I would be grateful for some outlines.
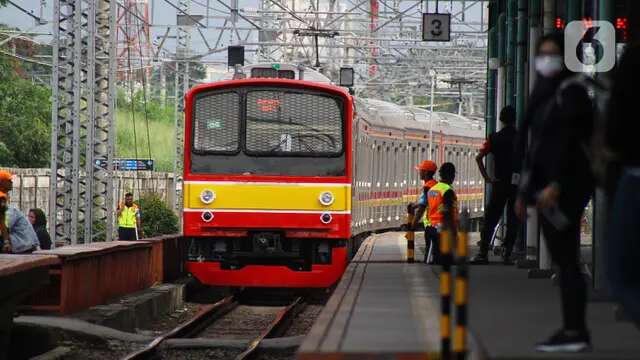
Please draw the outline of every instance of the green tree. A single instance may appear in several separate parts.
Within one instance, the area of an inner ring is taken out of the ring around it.
[[[15,70],[16,62],[0,55],[0,165],[18,167],[45,167],[49,164],[50,144],[50,127],[51,115],[50,90],[45,87],[35,85],[30,82],[19,77]]]
[[[140,206],[142,226],[145,237],[152,237],[169,234],[174,234],[178,232],[178,218],[172,210],[167,206],[159,195],[155,193],[146,193],[139,199],[138,204]]]

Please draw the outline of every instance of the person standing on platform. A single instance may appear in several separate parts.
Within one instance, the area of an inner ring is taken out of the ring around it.
[[[606,160],[607,166],[604,184],[610,204],[608,215],[607,234],[603,243],[605,272],[612,295],[622,305],[624,313],[640,328],[640,268],[637,263],[640,258],[640,222],[637,217],[640,212],[640,154],[637,137],[640,132],[640,124],[637,120],[637,89],[640,79],[640,2],[634,1],[631,6],[629,21],[630,25],[629,40],[615,70],[603,134],[604,150],[600,146],[598,155]]]
[[[411,225],[412,230],[417,229],[419,222],[422,221],[425,229],[425,242],[426,248],[424,262],[428,261],[430,247],[434,244],[433,240],[434,236],[437,236],[437,230],[431,226],[428,217],[425,213],[428,204],[427,201],[427,193],[431,187],[435,185],[438,182],[433,178],[437,170],[437,165],[432,160],[423,160],[416,168],[419,172],[420,179],[423,181],[423,185],[421,194],[417,203],[410,203],[408,206],[408,212],[414,214],[414,219]]]
[[[133,201],[133,193],[125,193],[125,201],[119,205],[117,210],[118,228],[118,235],[119,240],[136,240],[143,237],[140,210],[138,206]]]
[[[578,75],[573,76],[564,66],[564,46],[562,34],[554,33],[542,36],[536,47],[535,66],[538,74],[529,104],[527,116],[520,136],[521,144],[526,144],[526,138],[530,136],[530,145],[525,155],[516,208],[517,215],[524,220],[526,216],[526,204],[535,205],[540,213],[539,219],[552,260],[556,266],[560,285],[563,320],[562,328],[557,331],[547,340],[536,345],[536,350],[548,352],[574,352],[588,350],[591,343],[586,324],[586,307],[587,287],[579,267],[580,223],[584,210],[594,190],[594,180],[589,157],[586,152],[591,139],[593,123],[593,110],[590,98]]]
[[[456,172],[454,164],[447,162],[442,164],[439,170],[440,181],[431,187],[427,193],[427,214],[430,226],[435,231],[430,234],[431,239],[434,264],[440,264],[439,233],[446,219],[450,217],[457,223],[458,215],[457,197],[451,185],[455,179]]]
[[[46,227],[47,223],[46,217],[42,209],[36,208],[30,210],[28,214],[28,220],[32,225],[37,236],[40,246],[41,250],[47,250],[51,249],[52,242],[49,234]]]
[[[491,194],[484,217],[484,225],[481,232],[480,251],[471,261],[471,263],[483,265],[489,263],[488,258],[489,245],[493,234],[506,206],[507,210],[507,226],[506,237],[503,245],[504,249],[502,255],[503,263],[509,265],[513,264],[510,258],[516,238],[518,225],[514,209],[517,188],[513,183],[513,161],[512,156],[514,149],[517,131],[515,127],[515,109],[509,105],[501,109],[499,120],[505,126],[499,131],[488,136],[476,159],[479,170],[486,183],[491,184]],[[494,178],[489,176],[482,159],[491,153],[494,157]]]

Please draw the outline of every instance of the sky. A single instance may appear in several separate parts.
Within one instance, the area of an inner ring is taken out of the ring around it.
[[[50,34],[52,29],[53,0],[13,0],[13,2],[30,11],[36,15],[40,15],[40,4],[44,3],[43,16],[49,23],[45,25],[34,27],[35,20],[30,17],[10,4],[4,8],[0,8],[0,22],[14,27],[18,27],[24,30],[29,29],[35,32],[40,32]],[[152,41],[157,41],[165,32],[168,26],[175,26],[177,10],[171,4],[177,4],[178,0],[149,0],[151,23],[158,26],[152,28],[151,33]],[[207,2],[210,1],[211,8],[224,9],[217,0],[191,0],[191,14],[205,15]],[[208,47],[195,29],[192,33],[192,47],[195,52],[203,52]],[[206,28],[203,32],[212,48],[215,44],[220,30]],[[260,0],[238,0],[239,9],[257,8]],[[471,18],[466,20],[479,21],[479,6],[475,6],[468,14]],[[440,1],[440,12],[448,12],[451,6],[449,1]],[[164,46],[172,52],[176,48],[174,39],[167,39]],[[223,19],[209,19],[208,26],[222,25]],[[229,31],[222,38],[222,46],[230,45]],[[39,36],[36,40],[47,43],[51,41],[51,36]],[[226,16],[229,14],[214,11],[210,11],[211,16]],[[237,26],[246,27],[250,26],[247,22],[240,20]],[[384,11],[384,4],[391,0],[380,0],[380,10]],[[430,5],[430,11],[435,10],[435,1],[427,1]],[[460,9],[462,2],[453,2],[454,9]],[[401,9],[413,4],[409,2],[401,2]],[[232,0],[220,0],[226,4],[230,4]],[[226,58],[226,53],[216,57],[222,59]],[[343,1],[347,6],[352,7],[347,2]],[[206,24],[206,19],[201,21]],[[170,35],[174,34],[173,28]]]

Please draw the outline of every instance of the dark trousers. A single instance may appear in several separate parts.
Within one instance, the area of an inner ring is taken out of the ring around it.
[[[134,228],[127,228],[119,227],[118,230],[118,236],[119,240],[137,240],[136,237],[136,229]]]
[[[539,216],[540,221],[547,245],[553,262],[557,267],[559,282],[561,293],[561,299],[563,315],[563,328],[567,330],[582,330],[586,329],[585,317],[586,315],[586,301],[587,293],[586,282],[580,271],[579,264],[580,222],[582,213],[581,211],[563,211],[568,217],[569,225],[561,230],[556,229],[543,215]],[[584,210],[584,205],[580,208]]]
[[[439,233],[436,228],[428,225],[425,229],[425,243],[426,245],[425,260],[426,263],[430,246],[432,246],[432,250],[433,260],[436,264],[440,263],[440,254],[439,237]]]
[[[510,184],[502,184],[498,183],[493,185],[489,201],[485,212],[484,223],[481,235],[480,254],[486,256],[488,252],[491,239],[497,225],[503,214],[504,209],[506,204],[507,210],[507,226],[506,237],[504,241],[505,255],[509,256],[512,252],[517,234],[518,224],[514,209],[516,194],[516,188]]]
[[[609,221],[609,235],[604,243],[605,267],[613,296],[622,304],[625,312],[636,325],[640,327],[640,268],[638,264],[640,257],[640,221],[637,220],[640,213],[640,175],[628,172],[623,175],[618,184],[616,193],[613,200],[612,209]]]

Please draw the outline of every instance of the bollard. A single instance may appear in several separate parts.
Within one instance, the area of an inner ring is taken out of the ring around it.
[[[466,341],[467,329],[467,315],[468,293],[468,269],[467,265],[468,247],[468,234],[465,228],[461,227],[457,237],[456,250],[457,260],[455,284],[454,300],[456,312],[456,324],[454,332],[453,345],[453,352],[456,360],[465,359],[467,350]]]
[[[415,259],[415,251],[414,246],[415,234],[413,230],[412,232],[411,226],[413,222],[414,218],[414,214],[409,213],[407,217],[408,229],[404,237],[407,239],[407,263],[414,263]]]
[[[441,312],[440,328],[441,336],[441,359],[445,360],[449,360],[451,356],[451,319],[450,315],[451,301],[451,285],[452,245],[452,234],[450,229],[442,229],[440,236],[440,253],[442,265],[442,271],[440,275]]]

